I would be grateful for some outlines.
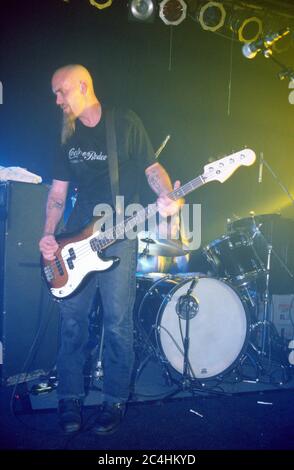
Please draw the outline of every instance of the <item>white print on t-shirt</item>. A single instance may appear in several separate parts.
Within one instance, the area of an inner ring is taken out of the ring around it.
[[[79,146],[78,150],[75,148],[71,148],[68,153],[69,159],[72,163],[76,163],[84,161],[95,160],[101,160],[103,161],[107,159],[107,155],[103,155],[101,151],[99,155],[94,151],[82,151]]]

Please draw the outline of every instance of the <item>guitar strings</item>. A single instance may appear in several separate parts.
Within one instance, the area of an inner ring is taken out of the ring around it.
[[[192,191],[205,182],[202,177],[203,176],[198,176],[193,180],[185,184],[176,190],[172,191],[167,195],[171,198],[179,198],[187,194]],[[93,249],[91,247],[89,239],[86,239],[75,251],[75,260],[79,257],[84,257],[88,253],[93,253]],[[101,246],[103,250],[115,242],[118,239],[112,236],[118,232],[114,228],[110,229],[103,233],[103,238],[102,236],[101,241],[106,240],[110,240],[105,246]],[[46,265],[46,267],[49,267],[53,269],[56,267],[56,263],[62,259],[65,265],[68,260],[72,259],[70,255],[62,255],[62,250],[59,257]],[[150,217],[151,215],[148,214],[148,206],[142,210],[135,216],[131,217],[122,223],[125,229],[127,223],[139,218],[144,212],[144,220],[146,220],[145,213]],[[99,239],[99,234],[97,237],[93,237],[92,239]],[[111,233],[112,238],[106,236]],[[157,207],[154,213],[158,212]]]
[[[175,200],[183,196],[196,189],[200,186],[207,183],[211,179],[211,175],[205,177],[201,175],[192,180],[176,190],[174,190],[167,195],[171,198]],[[54,261],[50,262],[45,266],[44,271],[49,268],[52,274],[52,268],[54,274],[54,268],[58,267],[57,263],[60,263],[60,259],[63,261],[65,266],[68,261],[72,259],[70,255],[62,256],[62,249],[59,255]],[[93,250],[88,240],[88,239],[84,241],[83,245],[76,249],[74,253],[75,257],[73,258],[76,259],[81,256],[85,256],[86,252],[92,252]],[[113,237],[113,233],[117,233],[116,231],[114,232],[111,228],[111,240],[102,249],[106,248],[115,242],[118,239]],[[232,154],[215,163],[222,161],[222,165],[224,159],[232,158]],[[139,214],[148,211],[148,208],[144,208],[143,210],[138,213]],[[129,222],[136,219],[138,217],[136,216],[129,218]],[[102,239],[107,240],[106,235],[109,231],[102,234],[104,235]],[[244,157],[244,151],[242,151],[241,157],[245,158]],[[96,238],[94,235],[93,239],[99,239],[100,234]],[[125,228],[126,226],[125,220],[123,224]],[[237,163],[234,159],[232,163]],[[158,211],[157,208],[155,213]],[[145,216],[144,220],[147,218]],[[245,149],[248,151],[249,149]]]

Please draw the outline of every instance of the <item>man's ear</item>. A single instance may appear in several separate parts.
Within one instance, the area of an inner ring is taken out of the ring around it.
[[[80,81],[80,90],[83,95],[86,95],[88,87],[86,82],[84,81]]]

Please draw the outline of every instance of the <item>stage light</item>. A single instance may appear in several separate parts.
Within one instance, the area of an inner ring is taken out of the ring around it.
[[[226,12],[224,7],[222,3],[213,1],[210,1],[200,7],[198,14],[198,20],[202,28],[206,30],[214,32],[218,30],[223,27],[225,22],[226,16]]]
[[[95,7],[101,10],[105,8],[110,7],[112,4],[113,0],[104,0],[97,2],[99,1],[93,0],[89,0],[90,4]]]
[[[132,0],[128,2],[129,14],[129,18],[144,22],[152,21],[154,19],[155,9],[155,4],[154,0]]]
[[[164,0],[160,2],[159,15],[163,22],[168,25],[177,25],[181,23],[186,17],[187,13],[187,6],[184,0]]]
[[[230,27],[232,31],[236,33],[240,42],[246,43],[255,41],[262,33],[263,29],[263,25],[262,21],[259,17],[255,16],[249,16],[245,13],[238,12],[235,18],[232,18]]]

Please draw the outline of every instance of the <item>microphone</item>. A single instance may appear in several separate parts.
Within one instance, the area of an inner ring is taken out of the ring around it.
[[[288,27],[283,29],[278,32],[270,33],[262,38],[252,42],[244,44],[242,48],[242,52],[245,57],[249,59],[252,59],[256,57],[257,53],[261,51],[261,50],[265,50],[269,48],[276,42],[285,36],[290,33],[290,29]]]
[[[258,183],[262,183],[263,173],[263,164],[264,162],[263,157],[263,153],[261,153],[260,156],[259,168],[258,179]]]
[[[176,307],[176,312],[179,317],[184,320],[191,319],[193,319],[197,314],[199,310],[199,302],[197,298],[192,295],[186,294],[181,296],[180,296],[177,302]]]
[[[197,281],[198,283],[198,278],[194,278],[194,279],[191,284],[191,285],[186,294],[180,296],[178,299],[176,306],[176,312],[179,317],[180,318],[184,320],[189,320],[195,317],[197,314],[199,310],[199,302],[197,298],[193,295],[191,294],[196,284]]]

